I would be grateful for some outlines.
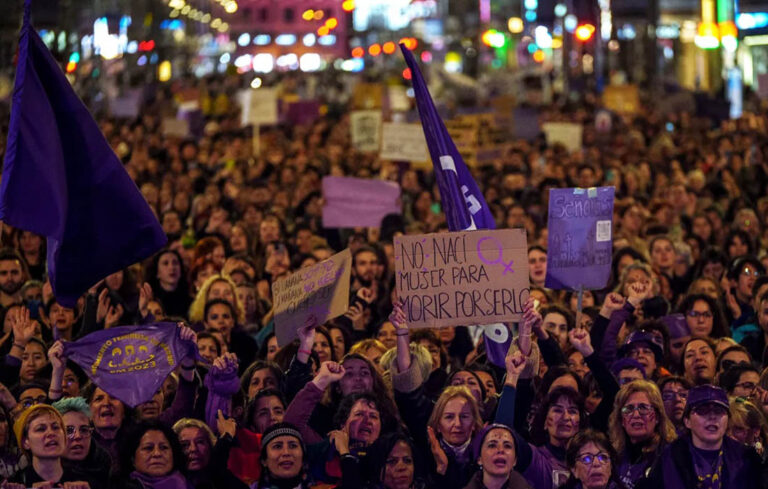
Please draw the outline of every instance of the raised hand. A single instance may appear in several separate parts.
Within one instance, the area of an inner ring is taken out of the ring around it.
[[[220,436],[227,434],[234,438],[236,433],[237,424],[233,418],[226,418],[220,409],[217,412],[217,418],[216,422],[217,426],[217,430]]]
[[[344,315],[352,321],[354,330],[362,330],[365,328],[364,307],[358,303],[353,303]]]
[[[312,382],[321,390],[325,390],[331,383],[339,381],[345,375],[345,369],[341,364],[331,361],[327,361],[322,363],[315,377]]]
[[[628,289],[629,295],[628,300],[634,307],[638,307],[642,302],[644,300],[650,297],[651,290],[650,281],[639,281],[633,283],[629,285]]]
[[[570,344],[586,358],[594,352],[591,342],[590,336],[587,330],[583,328],[575,328],[568,332],[568,336]]]
[[[376,297],[376,294],[373,287],[362,287],[357,291],[356,296],[360,299],[369,304],[373,303]]]
[[[9,412],[13,410],[17,404],[16,400],[9,390],[4,384],[0,383],[0,402]]]
[[[23,348],[27,343],[35,334],[35,321],[30,318],[30,313],[27,308],[22,306],[22,307],[13,309],[8,313],[11,324],[14,337],[14,345],[17,345],[23,349]]]
[[[105,319],[108,313],[111,303],[108,294],[109,290],[105,287],[101,292],[98,297],[98,301],[96,317],[96,323],[102,323]]]
[[[616,311],[621,309],[625,305],[625,300],[623,296],[615,292],[610,292],[606,297],[601,308],[600,314],[605,317],[610,319],[611,315]]]
[[[507,355],[505,359],[506,374],[505,385],[509,385],[515,388],[518,380],[518,379],[526,365],[528,359],[519,349]]]
[[[63,354],[63,343],[59,340],[54,343],[48,350],[48,357],[51,364],[54,369],[63,369],[65,364],[66,360]]]
[[[149,283],[143,283],[140,288],[139,301],[138,306],[140,314],[142,318],[146,318],[148,316],[149,312],[148,306],[150,301],[153,299],[153,293],[152,288]]]
[[[330,441],[334,446],[339,455],[345,455],[349,453],[349,435],[345,431],[339,430],[332,430],[329,434]]]
[[[121,304],[117,304],[117,306],[110,306],[107,312],[106,316],[104,320],[104,328],[108,329],[116,325],[122,316],[124,312],[123,306]]]
[[[396,330],[402,330],[400,329],[408,330],[407,318],[405,313],[403,309],[403,304],[402,300],[399,300],[393,304],[393,309],[389,316],[389,320],[394,326]]]
[[[539,338],[544,339],[548,338],[548,334],[543,327],[543,318],[536,308],[534,299],[529,297],[524,305],[524,310],[522,319],[519,326],[519,336],[523,353],[526,355],[530,354],[530,334],[533,330]]]
[[[430,447],[435,463],[437,474],[445,475],[448,465],[448,459],[438,440],[432,427],[427,427],[427,430]]]

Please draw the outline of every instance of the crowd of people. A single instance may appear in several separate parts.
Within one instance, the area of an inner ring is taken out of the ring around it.
[[[540,136],[530,141],[509,139],[502,158],[472,170],[499,227],[524,228],[529,242],[530,295],[521,322],[508,325],[516,336],[502,368],[488,361],[481,329],[469,326],[411,330],[395,289],[393,236],[447,231],[433,172],[356,151],[351,144],[348,106],[332,83],[320,88],[321,110],[312,122],[261,128],[259,145],[242,126],[231,79],[212,79],[196,84],[205,124],[199,137],[185,140],[161,135],[160,122],[179,102],[173,98],[194,83],[185,79],[146,98],[140,117],[129,121],[100,117],[100,127],[163,226],[169,245],[146,261],[111,275],[92,287],[73,310],[56,302],[46,275],[46,240],[32,232],[3,226],[0,257],[0,488],[133,489],[291,488],[594,489],[672,488],[739,489],[768,487],[768,274],[768,110],[717,124],[691,113],[665,115],[648,99],[641,114],[612,116],[612,128],[597,130],[595,99],[540,108],[539,119],[582,123],[583,148],[572,153]],[[64,355],[64,344],[98,330],[161,321],[178,322],[180,337],[196,342],[202,359],[185,358],[151,399],[133,409],[88,380],[83,370]],[[545,288],[547,261],[547,205],[549,188],[615,186],[612,274],[604,289],[585,291],[578,315],[576,293]],[[347,247],[353,253],[349,310],[331,322],[302,324],[295,342],[279,345],[274,330],[271,284],[292,272],[319,262]],[[402,190],[402,214],[386,216],[377,228],[335,229],[323,228],[321,180],[326,175],[395,180]],[[292,79],[281,85],[284,98],[300,90]]]

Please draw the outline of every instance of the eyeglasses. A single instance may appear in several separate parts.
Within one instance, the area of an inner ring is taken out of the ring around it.
[[[742,270],[741,274],[746,276],[750,276],[759,277],[761,274],[758,270],[750,268],[751,267],[746,267]]]
[[[32,398],[21,398],[20,402],[24,408],[26,408],[39,404],[43,404],[46,402],[47,398],[46,396],[38,396],[40,397]]]
[[[623,416],[628,417],[632,415],[636,411],[640,416],[644,417],[649,415],[654,412],[654,408],[650,405],[646,404],[638,404],[636,405],[626,405],[622,407],[621,412]]]
[[[738,362],[734,360],[726,359],[728,360],[723,360],[721,363],[721,371],[726,371],[733,367],[737,365],[751,365],[747,362],[742,361]]]
[[[709,319],[713,318],[713,315],[711,311],[706,311],[702,312],[698,311],[693,311],[693,310],[688,312],[688,317],[695,319],[700,318],[704,318]]]
[[[576,461],[581,463],[585,465],[593,465],[595,461],[599,461],[602,464],[606,464],[611,461],[610,456],[604,452],[600,452],[596,454],[585,453],[577,456]]]
[[[94,429],[93,427],[89,426],[80,426],[79,429],[74,426],[67,426],[65,431],[68,438],[74,438],[78,432],[82,438],[86,438],[90,437]]]
[[[687,400],[688,396],[688,391],[666,391],[662,393],[662,399],[665,401],[673,401],[677,399]]]

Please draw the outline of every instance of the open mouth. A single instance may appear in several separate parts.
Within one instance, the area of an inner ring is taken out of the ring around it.
[[[506,458],[502,457],[496,457],[492,459],[492,462],[494,466],[500,468],[504,468],[507,466],[507,462]]]
[[[290,460],[286,460],[288,461],[285,461],[278,463],[278,466],[284,470],[293,468],[294,464],[294,462]]]
[[[717,425],[715,424],[705,425],[705,431],[709,432],[710,433],[718,433],[720,429],[721,428]]]
[[[44,446],[46,448],[58,447],[59,446],[59,442],[56,440],[51,440],[47,442],[46,442]]]

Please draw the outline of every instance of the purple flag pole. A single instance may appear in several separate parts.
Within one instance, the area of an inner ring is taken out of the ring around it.
[[[441,196],[441,201],[450,231],[484,229],[495,229],[495,221],[482,193],[457,149],[436,109],[416,60],[403,43],[399,45],[410,71],[418,110]],[[498,324],[484,326],[484,334],[486,349],[489,360],[497,366],[505,367],[504,361],[512,339],[506,326]]]

